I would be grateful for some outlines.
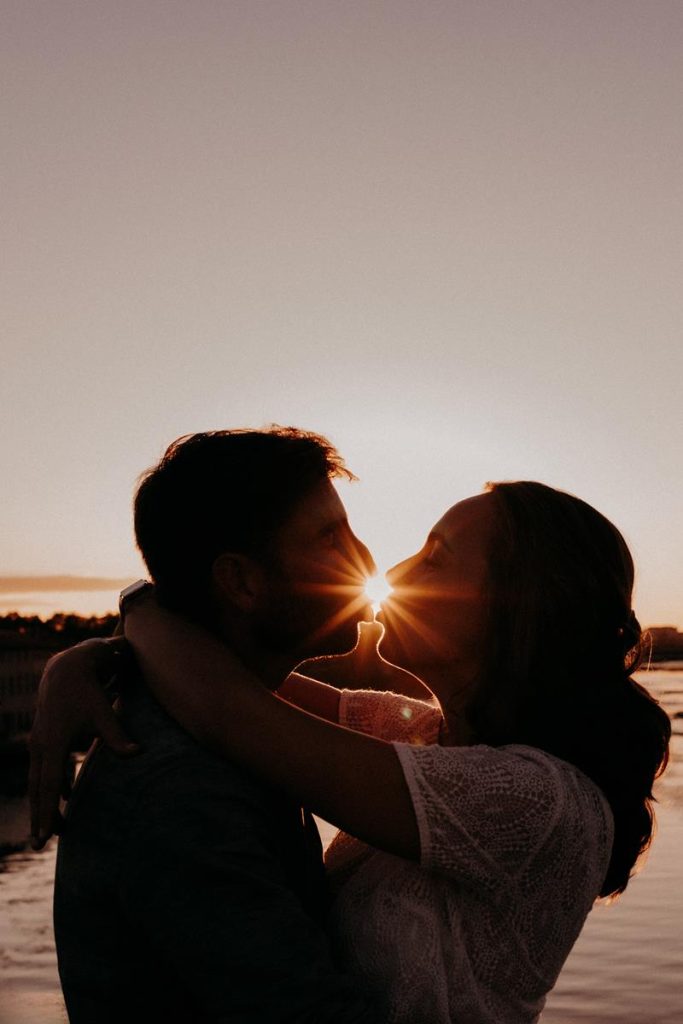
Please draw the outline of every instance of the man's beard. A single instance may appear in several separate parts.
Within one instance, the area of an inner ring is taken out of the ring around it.
[[[336,596],[321,596],[301,591],[285,579],[280,579],[271,587],[267,602],[254,618],[254,634],[256,642],[260,649],[272,654],[295,657],[300,661],[314,657],[347,653],[355,647],[358,638],[357,615],[335,622],[344,607],[344,600]]]

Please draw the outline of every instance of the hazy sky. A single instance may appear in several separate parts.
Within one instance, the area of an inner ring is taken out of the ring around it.
[[[132,541],[130,502],[135,479],[177,435],[200,429],[279,422],[318,429],[335,440],[362,482],[342,490],[355,527],[385,565],[413,550],[446,507],[495,478],[536,478],[572,491],[594,503],[623,529],[640,567],[637,609],[645,622],[683,624],[683,342],[681,300],[683,233],[683,4],[678,0],[354,1],[7,0],[2,5],[2,287],[0,576],[95,576],[106,589],[78,595],[80,581],[63,581],[63,592],[29,594],[21,581],[0,580],[0,608],[111,607],[118,580],[139,575],[142,567]]]

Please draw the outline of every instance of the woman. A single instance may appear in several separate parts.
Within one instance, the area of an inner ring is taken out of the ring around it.
[[[374,691],[338,691],[310,680],[289,681],[276,697],[244,670],[236,682],[236,661],[217,640],[145,600],[131,606],[125,632],[159,701],[197,738],[286,789],[342,830],[328,851],[327,863],[337,895],[330,927],[341,959],[368,982],[389,1022],[528,1022],[536,1020],[595,899],[619,895],[652,835],[652,783],[666,764],[670,726],[667,715],[631,677],[640,659],[642,633],[631,607],[634,566],[623,538],[607,520],[584,502],[535,482],[491,484],[486,493],[454,505],[435,526],[422,550],[387,574],[395,592],[383,606],[381,655],[419,676],[435,696],[434,704]],[[182,683],[192,672],[194,700]],[[288,701],[314,712],[305,715]],[[229,672],[231,688],[220,685]]]

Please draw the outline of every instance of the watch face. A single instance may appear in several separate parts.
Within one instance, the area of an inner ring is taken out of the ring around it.
[[[140,593],[152,586],[153,585],[146,580],[140,579],[129,585],[121,591],[119,599],[119,608],[122,609],[126,603]]]

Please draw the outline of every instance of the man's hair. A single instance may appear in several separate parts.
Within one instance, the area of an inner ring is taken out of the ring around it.
[[[271,426],[263,430],[241,429],[204,432],[184,436],[171,443],[159,463],[143,475],[134,498],[135,538],[163,605],[203,621],[212,618],[211,571],[215,558],[224,551],[235,551],[257,557],[265,554],[277,530],[287,521],[295,506],[317,484],[335,477],[355,478],[333,446],[324,436],[290,427]]]

